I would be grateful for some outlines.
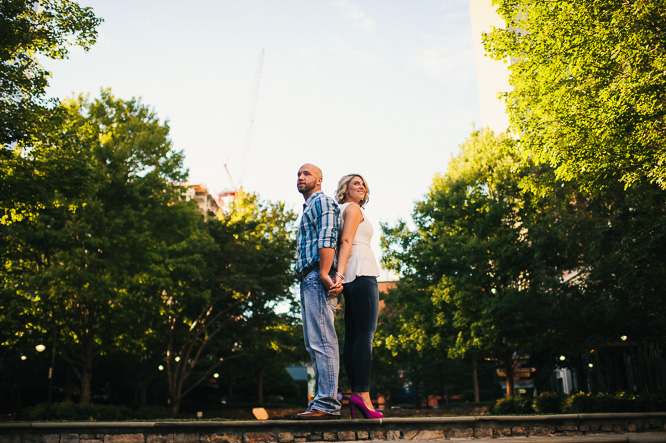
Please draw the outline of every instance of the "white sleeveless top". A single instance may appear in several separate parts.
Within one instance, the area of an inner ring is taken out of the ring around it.
[[[358,276],[371,276],[378,277],[380,274],[377,262],[371,248],[370,244],[373,233],[373,229],[371,224],[362,212],[363,216],[363,220],[359,225],[357,231],[353,240],[351,252],[344,272],[345,277],[341,283],[348,283],[354,280]],[[340,232],[342,233],[344,225],[343,212],[350,203],[344,203],[339,205],[340,213],[339,218]]]

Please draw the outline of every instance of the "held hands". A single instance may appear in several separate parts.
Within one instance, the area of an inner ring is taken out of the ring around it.
[[[336,273],[335,280],[332,279],[330,275],[320,273],[320,278],[323,284],[329,295],[336,295],[340,293],[343,288],[342,283],[343,275],[339,273]]]

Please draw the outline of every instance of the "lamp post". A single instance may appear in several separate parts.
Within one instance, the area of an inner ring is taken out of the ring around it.
[[[55,359],[56,330],[54,326],[51,353],[51,361],[48,373],[48,393],[47,414],[48,415],[52,401],[53,370]],[[35,350],[40,353],[46,350],[46,346],[41,342],[35,346]]]
[[[52,401],[53,374],[54,365],[56,352],[56,345],[57,329],[55,325],[54,326],[53,331],[52,346],[51,361],[48,374],[49,383],[48,384],[48,391],[47,414],[47,418],[50,414],[50,409]]]

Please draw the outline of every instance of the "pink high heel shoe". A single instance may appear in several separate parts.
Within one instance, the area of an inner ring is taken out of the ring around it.
[[[354,407],[358,408],[365,419],[376,419],[383,418],[383,414],[381,412],[375,411],[368,409],[363,401],[357,394],[353,393],[349,398],[350,414],[352,419],[355,419],[355,414]]]

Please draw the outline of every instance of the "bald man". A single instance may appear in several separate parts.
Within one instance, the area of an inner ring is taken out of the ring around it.
[[[305,164],[298,170],[297,190],[303,195],[305,202],[298,233],[296,270],[301,281],[300,294],[302,317],[305,345],[312,358],[316,381],[316,392],[306,411],[295,415],[295,419],[308,420],[339,418],[341,405],[337,397],[339,362],[338,342],[334,324],[334,319],[339,297],[335,290],[335,258],[338,239],[338,227],[339,210],[335,202],[321,191],[321,185],[323,178],[321,170],[313,164]]]

